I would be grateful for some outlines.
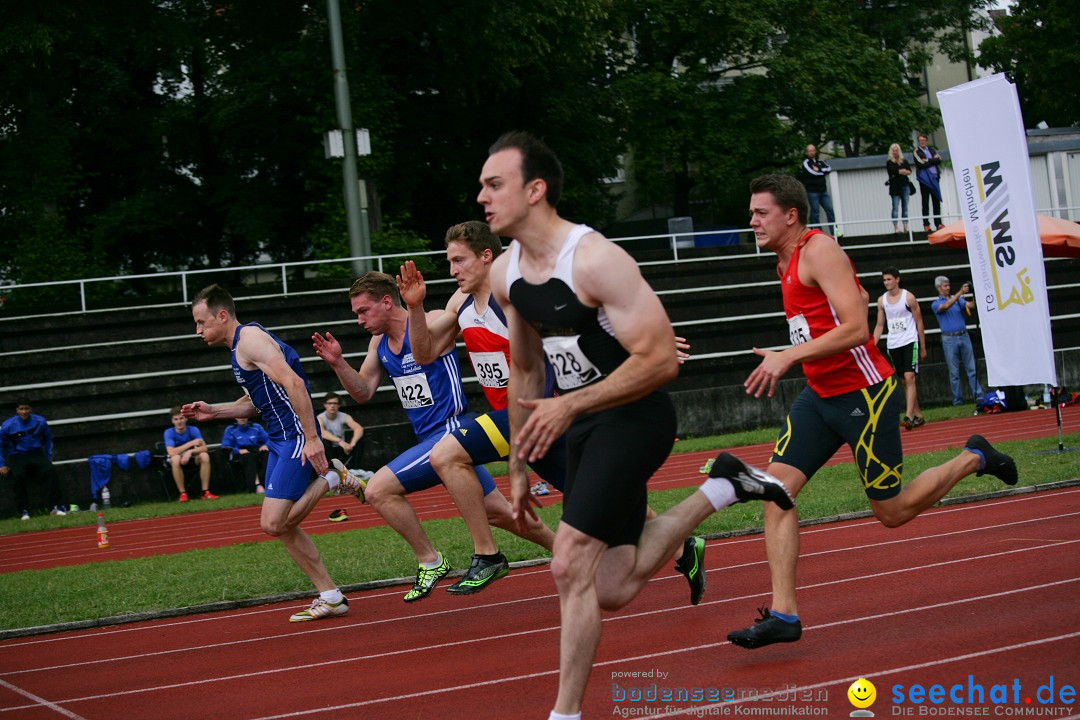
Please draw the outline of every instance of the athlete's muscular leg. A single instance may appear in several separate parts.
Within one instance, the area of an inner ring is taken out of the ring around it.
[[[601,632],[601,610],[597,599],[595,582],[598,563],[608,547],[603,542],[587,535],[564,523],[560,523],[556,536],[551,569],[559,594],[561,615],[559,687],[554,712],[571,715],[579,712]]]
[[[512,515],[512,506],[502,493],[498,489],[494,489],[483,498],[483,504],[486,511],[486,520],[493,526],[508,531],[547,549],[552,550],[556,534],[540,519],[534,520],[526,514],[526,521],[528,525],[525,531],[520,530]]]
[[[687,536],[703,520],[715,511],[711,503],[703,493],[698,491],[666,511],[647,520],[637,545],[622,545],[612,548],[605,553],[598,567],[596,582],[598,601],[604,610],[617,610],[629,603],[660,568],[678,554]]]
[[[387,466],[382,466],[368,482],[366,490],[366,499],[392,528],[411,546],[419,562],[433,562],[438,558],[438,554],[423,530],[413,508],[406,498],[406,491],[397,477]]]
[[[917,397],[916,376],[915,372],[906,372],[904,375],[904,380],[906,404],[906,416],[913,419],[921,415]]]
[[[432,449],[429,460],[457,507],[473,540],[475,554],[487,555],[499,552],[489,526],[489,515],[486,509],[483,489],[474,469],[471,458],[453,434],[447,434]],[[550,541],[545,547],[550,548]]]
[[[320,592],[334,589],[336,586],[325,567],[317,548],[311,539],[298,525],[301,519],[310,512],[310,507],[301,513],[296,507],[301,506],[316,487],[325,493],[327,486],[325,480],[320,478],[310,485],[305,495],[296,503],[283,498],[265,498],[262,506],[261,521],[262,529],[268,534],[279,538],[289,554]],[[297,514],[302,516],[298,519],[294,519]]]
[[[780,613],[797,615],[796,588],[796,574],[800,545],[797,508],[783,510],[774,503],[764,503],[765,538],[772,588],[771,609]],[[807,481],[806,476],[796,468],[782,463],[772,462],[766,471],[783,482],[793,497],[797,496]]]
[[[195,456],[199,467],[199,472],[202,491],[204,492],[208,491],[209,487],[212,466],[211,465],[211,459],[208,453],[203,452]]]
[[[934,505],[943,497],[963,478],[977,471],[980,463],[979,457],[974,453],[964,450],[958,456],[943,464],[926,470],[905,486],[899,494],[887,500],[878,500],[870,499],[870,505],[876,517],[887,527],[893,528],[901,526],[915,517],[924,510]]]

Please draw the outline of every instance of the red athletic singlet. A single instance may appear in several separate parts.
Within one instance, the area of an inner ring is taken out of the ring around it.
[[[804,362],[803,369],[810,387],[821,397],[830,397],[862,389],[878,383],[893,374],[892,368],[871,338],[865,344],[826,358]],[[780,274],[783,300],[792,344],[797,345],[820,336],[839,325],[839,319],[821,288],[804,286],[798,279],[799,250],[815,235],[820,235],[830,241],[829,237],[814,230],[808,230],[800,239],[785,273]],[[856,275],[855,282],[861,287]]]

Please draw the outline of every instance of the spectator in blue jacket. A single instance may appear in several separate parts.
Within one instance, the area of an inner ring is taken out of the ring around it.
[[[66,515],[66,506],[62,504],[58,474],[52,464],[53,446],[52,432],[44,417],[32,413],[32,405],[28,399],[18,399],[15,405],[16,414],[0,424],[0,477],[10,477],[13,483],[15,498],[22,520],[29,520],[28,482],[32,477],[46,484],[53,515]]]
[[[233,467],[241,472],[247,490],[262,494],[266,492],[261,481],[265,474],[269,450],[268,444],[269,438],[267,431],[260,424],[250,422],[248,417],[236,418],[235,423],[226,428],[220,447],[228,453],[229,459]]]

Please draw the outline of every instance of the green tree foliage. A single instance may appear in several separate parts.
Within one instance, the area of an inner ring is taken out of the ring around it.
[[[842,3],[799,2],[786,7],[798,21],[789,22],[784,42],[766,64],[772,83],[777,111],[805,134],[808,142],[819,144],[831,141],[842,147],[846,156],[885,153],[892,142],[900,142],[906,146],[913,129],[932,130],[941,125],[938,109],[920,103],[919,93],[909,80],[905,64],[898,50],[881,47],[890,44],[855,29],[859,24],[872,25],[864,15],[870,11]],[[838,27],[851,28],[850,32],[836,33]]]
[[[1042,120],[1054,128],[1080,125],[1080,84],[1076,80],[1080,75],[1080,24],[1076,4],[1067,0],[1019,0],[1009,10],[1008,16],[999,18],[997,24],[1000,35],[986,39],[980,46],[979,62],[997,71],[1008,73],[1016,84],[1025,124],[1032,128]]]
[[[604,182],[627,156],[641,202],[733,224],[743,221],[747,177],[791,164],[807,140],[840,144],[853,153],[880,149],[914,127],[933,127],[937,116],[920,105],[909,77],[930,44],[964,54],[953,36],[987,0],[816,0],[537,0],[526,4],[487,0],[365,0],[341,6],[354,125],[370,129],[373,154],[359,159],[359,173],[369,182],[374,245],[440,247],[446,226],[481,215],[475,201],[479,171],[491,142],[508,129],[527,129],[546,139],[563,159],[567,181],[560,208],[565,215],[603,228],[612,218],[615,198]],[[117,273],[248,264],[264,254],[283,261],[342,254],[346,236],[340,162],[324,158],[321,137],[337,124],[325,5],[282,0],[50,0],[50,3],[0,3],[0,272],[4,279],[25,282]]]

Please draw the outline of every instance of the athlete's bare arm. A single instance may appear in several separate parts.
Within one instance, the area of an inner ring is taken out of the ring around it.
[[[880,340],[884,328],[885,320],[885,315],[883,305],[883,299],[879,296],[877,303],[877,317],[875,327],[873,333],[874,343],[877,344]]]
[[[445,309],[428,312],[424,311],[423,303],[426,296],[426,286],[421,272],[417,270],[413,261],[410,260],[400,267],[400,274],[396,277],[399,291],[409,313],[409,340],[414,359],[418,364],[429,364],[448,351],[458,336],[457,312],[467,295],[459,290],[452,295]]]
[[[198,401],[183,405],[180,412],[186,417],[198,421],[205,421],[217,418],[226,418],[231,419],[256,417],[258,413],[247,394],[245,394],[234,402],[222,405],[211,405],[203,401]]]
[[[383,368],[377,357],[377,348],[382,335],[376,335],[371,338],[367,354],[359,370],[355,370],[343,357],[341,346],[330,332],[324,336],[318,333],[312,335],[313,348],[317,355],[331,366],[342,386],[348,393],[352,399],[361,404],[368,402],[374,395],[383,378]]]
[[[539,505],[539,501],[529,492],[525,459],[516,452],[516,438],[519,431],[528,419],[532,409],[522,403],[543,397],[546,375],[542,342],[535,329],[526,323],[510,302],[505,286],[505,277],[509,254],[503,254],[494,261],[490,272],[492,293],[505,313],[510,337],[510,376],[508,384],[508,409],[511,451],[508,460],[508,475],[510,480],[513,514],[521,529],[527,527],[526,514],[537,518],[533,505]]]
[[[320,475],[325,474],[328,468],[323,445],[320,437],[312,403],[306,383],[287,363],[278,344],[266,333],[251,327],[243,327],[240,332],[235,351],[237,364],[246,369],[256,367],[270,379],[285,389],[289,402],[299,419],[305,436],[304,457]]]
[[[909,309],[914,317],[917,331],[917,335],[919,346],[919,360],[926,360],[927,353],[924,325],[920,307],[918,301],[913,293],[908,292],[907,295]]]

